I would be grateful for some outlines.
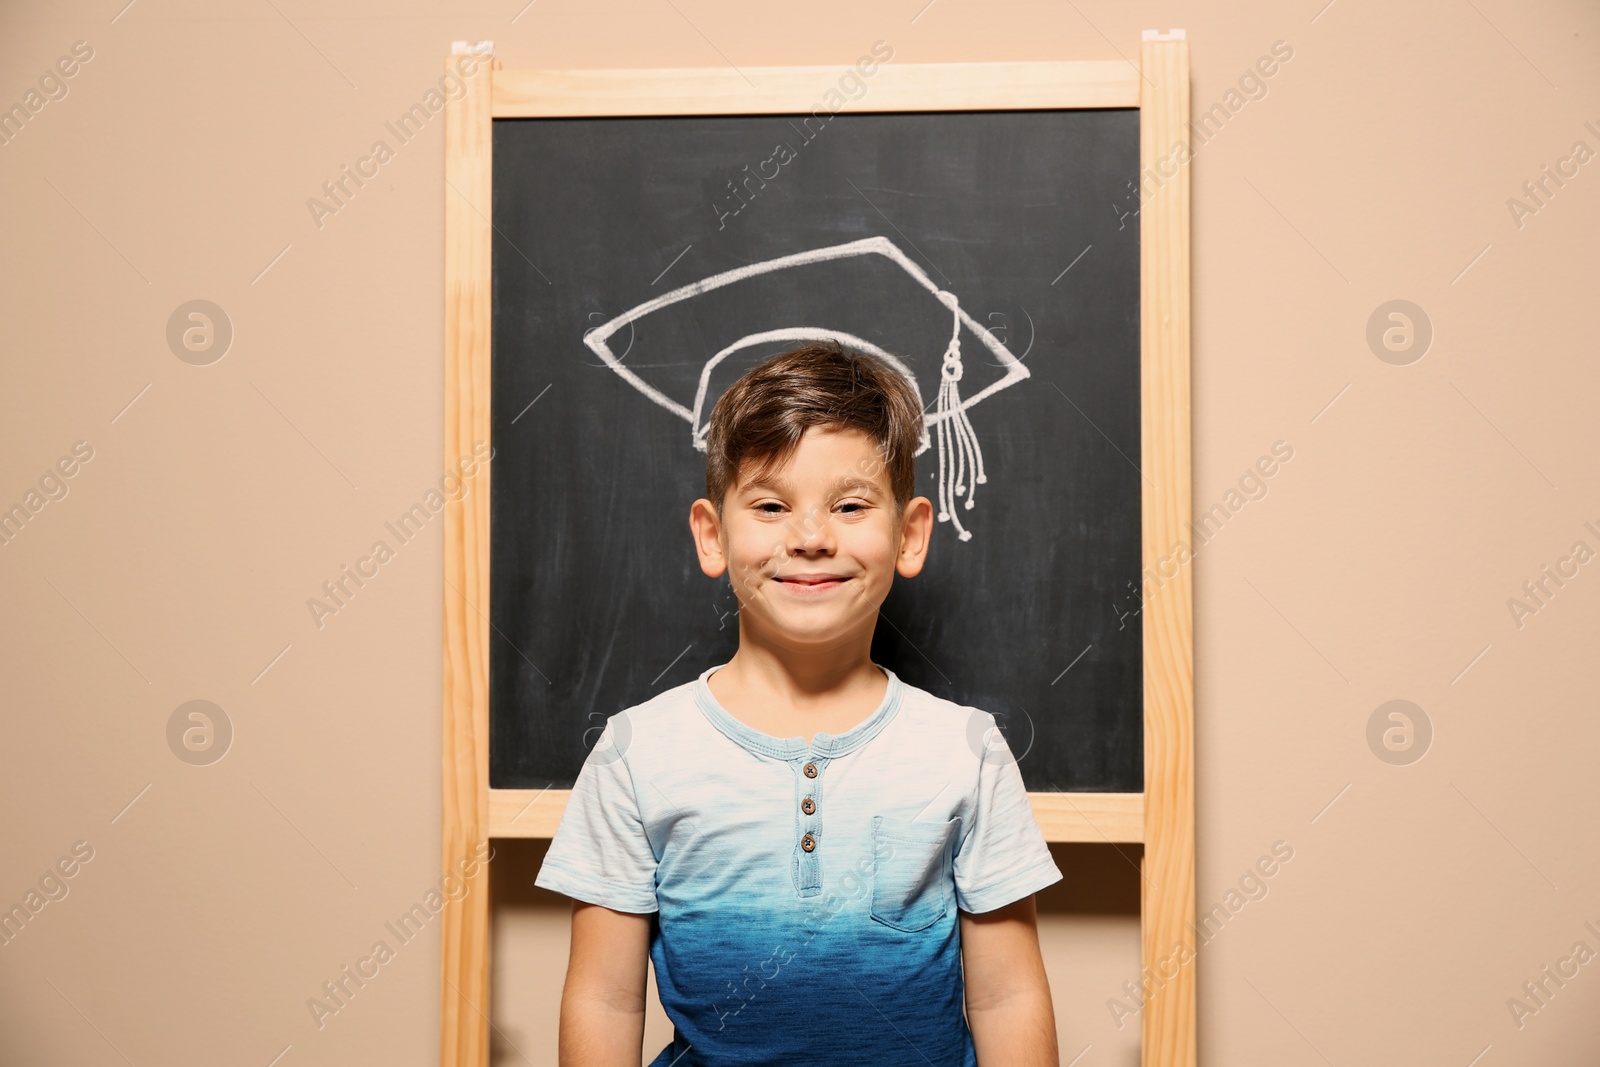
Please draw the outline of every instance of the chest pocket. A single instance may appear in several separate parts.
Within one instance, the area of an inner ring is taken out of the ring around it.
[[[943,824],[915,822],[881,816],[873,816],[874,860],[870,915],[873,920],[897,930],[912,932],[923,930],[944,918],[950,908],[951,888],[951,841],[961,821],[957,818]]]

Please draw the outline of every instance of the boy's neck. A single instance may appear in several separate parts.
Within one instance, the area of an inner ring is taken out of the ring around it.
[[[854,704],[864,701],[875,707],[887,688],[887,676],[870,660],[871,632],[842,639],[837,643],[815,648],[797,648],[766,641],[741,624],[739,648],[727,664],[712,675],[712,685],[716,694],[768,701],[800,710],[822,705],[836,708],[841,700]]]

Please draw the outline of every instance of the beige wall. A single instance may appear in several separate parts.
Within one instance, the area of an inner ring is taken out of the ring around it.
[[[438,922],[404,945],[385,928],[438,881],[441,537],[437,521],[318,629],[305,603],[441,477],[442,119],[318,229],[304,203],[436,81],[451,38],[492,38],[506,66],[843,64],[883,37],[901,62],[1134,56],[1141,28],[1188,28],[1196,111],[1216,104],[1279,39],[1295,54],[1193,161],[1195,510],[1209,508],[1279,439],[1295,454],[1197,557],[1198,901],[1217,905],[1278,840],[1295,851],[1199,956],[1200,1058],[1209,1065],[1579,1064],[1600,1049],[1600,962],[1586,964],[1518,1027],[1506,1001],[1600,930],[1596,677],[1600,564],[1588,564],[1520,627],[1506,602],[1581,540],[1600,550],[1595,334],[1600,162],[1588,163],[1519,227],[1506,201],[1581,140],[1600,151],[1600,16],[1588,2],[1181,4],[904,2],[757,6],[700,0],[597,6],[512,0],[448,18],[420,5],[217,4],[115,1],[9,8],[0,31],[0,103],[10,104],[82,39],[95,54],[0,153],[6,382],[0,393],[0,507],[10,508],[81,440],[94,455],[0,553],[5,610],[0,907],[20,903],[60,859],[75,873],[0,953],[0,1062],[7,1064],[432,1064],[438,1054]],[[1116,1026],[1107,1002],[1137,970],[1137,874],[1111,847],[1059,847],[1069,884],[1044,894],[1042,921],[1064,1060],[1097,1067],[1137,1063],[1137,1025]],[[564,901],[528,888],[543,846],[505,842],[494,874],[496,1063],[551,1064],[567,923]],[[164,334],[174,308],[199,297],[221,305],[237,331],[225,359],[203,368],[176,359]],[[1379,361],[1363,337],[1372,311],[1395,297],[1419,304],[1436,329],[1430,352],[1408,367]],[[1426,759],[1396,767],[1368,749],[1368,717],[1391,698],[1420,705],[1435,731]],[[225,760],[192,767],[168,747],[168,719],[197,698],[221,706],[235,733]],[[306,1001],[383,938],[396,952],[338,1014],[314,1024]],[[648,1053],[667,1039],[656,1008]]]

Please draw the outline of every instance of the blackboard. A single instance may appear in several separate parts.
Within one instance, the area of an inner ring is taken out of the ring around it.
[[[736,602],[727,582],[700,574],[687,526],[689,504],[704,493],[704,459],[694,436],[721,390],[749,365],[799,342],[786,335],[738,346],[760,332],[822,330],[858,338],[904,361],[933,413],[942,357],[953,331],[961,342],[963,399],[995,387],[967,410],[987,476],[952,522],[937,523],[924,573],[896,581],[882,612],[872,656],[909,683],[997,715],[1030,791],[1140,792],[1144,787],[1140,574],[1140,428],[1139,111],[1119,109],[836,114],[824,124],[805,115],[494,119],[493,132],[490,785],[496,789],[569,788],[606,717],[727,660],[737,647]],[[650,300],[744,267],[755,274],[642,312]],[[937,448],[919,456],[919,492],[937,500]],[[950,292],[975,329],[963,325],[929,288]],[[698,421],[694,403],[709,359],[735,347],[706,377]]]

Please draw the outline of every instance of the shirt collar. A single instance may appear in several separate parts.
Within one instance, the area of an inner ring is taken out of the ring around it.
[[[777,738],[743,723],[721,706],[707,684],[708,678],[724,664],[705,669],[694,684],[696,702],[705,716],[718,730],[749,751],[782,759],[791,759],[804,756],[837,757],[859,748],[877,734],[897,712],[904,686],[892,670],[874,663],[887,677],[887,686],[882,702],[867,718],[838,736],[817,730],[809,747],[802,737]]]

